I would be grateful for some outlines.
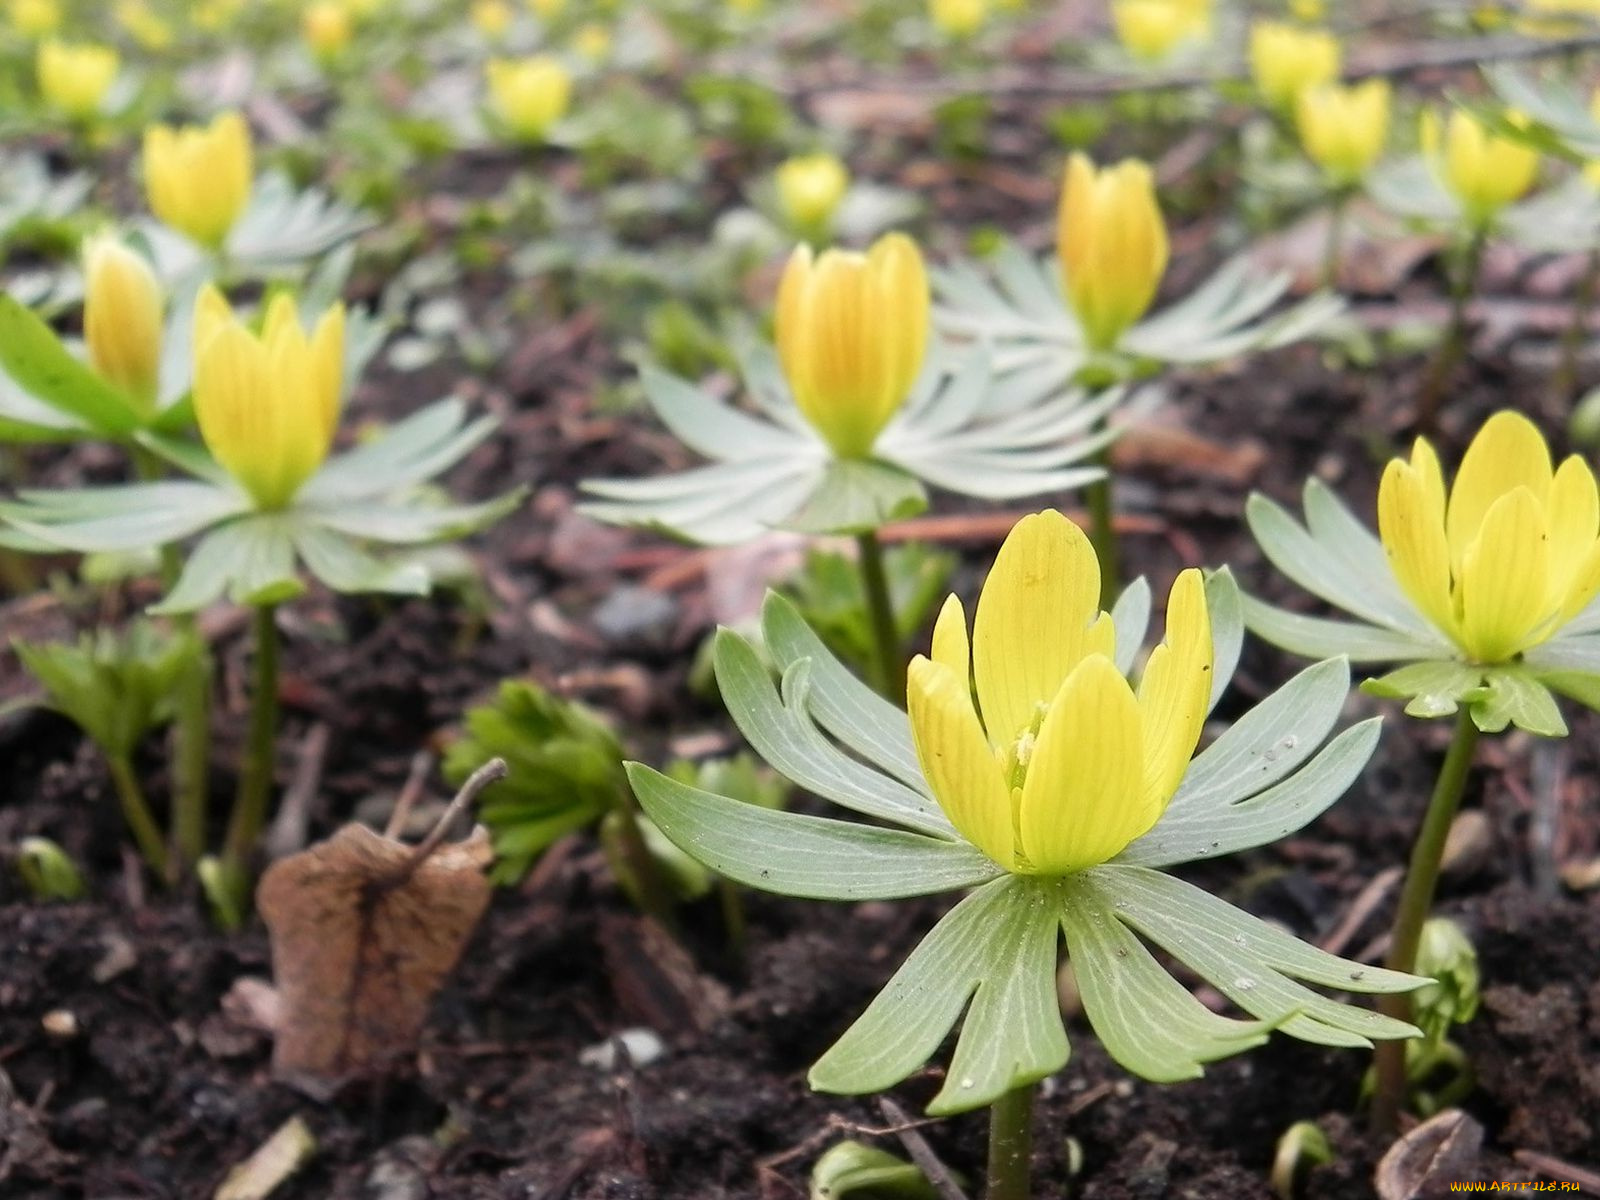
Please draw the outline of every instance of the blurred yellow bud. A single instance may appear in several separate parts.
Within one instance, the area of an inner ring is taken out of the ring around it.
[[[1169,247],[1165,224],[1155,193],[1153,174],[1145,162],[1130,160],[1099,170],[1086,155],[1075,152],[1069,161],[1058,212],[1057,242],[1064,291],[1092,350],[1112,350],[1124,332],[1144,315],[1152,303],[1168,263]]]
[[[538,18],[543,21],[549,21],[559,16],[567,8],[566,0],[528,0],[529,7]]]
[[[157,399],[163,336],[163,291],[147,260],[109,232],[87,239],[83,249],[83,268],[85,277],[84,330],[90,364],[99,376],[123,392],[140,412],[152,414]]]
[[[929,16],[936,29],[946,37],[958,39],[969,37],[982,27],[988,15],[989,0],[928,0]]]
[[[1325,0],[1289,0],[1289,10],[1292,16],[1300,21],[1308,23],[1316,23],[1324,20],[1326,16],[1326,7]]]
[[[1535,184],[1539,162],[1538,151],[1517,141],[1491,133],[1472,114],[1456,108],[1442,126],[1436,111],[1424,111],[1421,123],[1421,148],[1436,177],[1460,204],[1467,223],[1474,228],[1485,228],[1503,208],[1521,198]]]
[[[317,60],[327,63],[339,57],[349,45],[353,34],[351,12],[346,6],[333,0],[318,0],[305,9],[302,19],[302,38]]]
[[[848,170],[836,156],[825,152],[793,157],[779,166],[776,173],[776,184],[784,215],[791,225],[802,231],[821,233],[828,229],[835,213],[849,186],[850,179]]]
[[[577,30],[573,38],[573,49],[580,57],[591,63],[603,62],[610,54],[612,39],[609,29],[600,23],[591,22],[584,25]]]
[[[1297,128],[1306,154],[1337,187],[1350,186],[1364,177],[1382,155],[1390,127],[1391,87],[1385,79],[1371,79],[1351,87],[1328,83],[1300,92],[1296,109]]]
[[[747,15],[756,13],[764,6],[764,0],[727,0],[728,7],[739,13]]]
[[[839,457],[848,459],[868,457],[878,436],[906,400],[922,368],[926,350],[931,307],[929,283],[920,251],[910,238],[896,232],[879,239],[866,254],[832,248],[815,257],[810,247],[801,244],[788,261],[776,299],[775,330],[780,362],[799,410]]]
[[[1182,43],[1190,38],[1193,28],[1191,17],[1180,0],[1115,0],[1110,11],[1118,42],[1131,57],[1146,62],[1158,62],[1164,60]]]
[[[238,320],[223,295],[212,285],[206,285],[196,307],[194,333],[194,408],[201,435],[212,455],[264,511],[286,507],[303,483],[319,468],[330,450],[340,411],[344,361],[344,309],[338,304],[323,314],[308,339],[291,297],[281,292],[270,303],[259,336]]]
[[[1323,30],[1309,30],[1278,22],[1260,21],[1250,31],[1249,53],[1252,76],[1262,96],[1271,107],[1281,112],[1292,113],[1299,91],[1337,80],[1341,70],[1342,50],[1337,38]]]
[[[115,9],[115,15],[118,22],[142,49],[152,52],[166,51],[173,44],[174,36],[171,26],[164,20],[143,0],[119,0]]]
[[[564,116],[569,107],[572,81],[567,68],[557,59],[546,54],[519,59],[492,59],[485,66],[493,110],[518,138],[529,141],[544,141],[552,126]]]
[[[489,39],[499,41],[509,29],[514,19],[514,12],[507,0],[476,0],[470,11],[470,18],[474,26]]]
[[[60,0],[10,0],[8,7],[9,23],[18,34],[30,38],[38,38],[54,33],[61,26],[62,14]]]
[[[209,125],[175,128],[156,124],[145,131],[143,164],[148,202],[159,220],[213,250],[220,248],[249,200],[253,175],[251,136],[242,115],[232,111],[219,114]]]
[[[39,89],[46,101],[59,111],[76,120],[86,120],[98,114],[119,69],[118,53],[109,47],[86,43],[67,43],[51,38],[38,47],[36,66]]]

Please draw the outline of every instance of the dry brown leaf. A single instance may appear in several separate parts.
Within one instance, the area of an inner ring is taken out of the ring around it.
[[[360,825],[347,825],[321,844],[273,864],[261,881],[256,902],[271,934],[273,967],[280,1000],[273,1064],[275,1076],[320,1099],[330,1095],[349,1079],[378,1072],[414,1047],[434,993],[455,964],[489,901],[490,886],[483,872],[493,858],[487,831],[480,827],[464,842],[437,847],[418,861],[420,850]]]
[[[1394,1144],[1378,1164],[1374,1183],[1381,1200],[1419,1200],[1448,1193],[1449,1182],[1473,1180],[1484,1131],[1482,1126],[1461,1110],[1451,1109],[1440,1113],[1410,1131]]]

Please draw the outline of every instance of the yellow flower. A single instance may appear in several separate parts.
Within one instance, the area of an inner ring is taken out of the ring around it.
[[[251,136],[247,125],[240,113],[229,111],[216,116],[209,126],[171,127],[156,124],[145,131],[143,161],[147,198],[151,208],[160,220],[213,250],[221,246],[249,201],[253,173]]]
[[[283,509],[327,457],[339,417],[344,363],[344,308],[338,304],[323,314],[308,340],[291,297],[281,292],[271,300],[259,336],[238,321],[223,294],[209,284],[200,296],[195,315],[194,407],[201,435],[211,453],[263,510]]]
[[[336,0],[318,0],[305,9],[302,19],[302,37],[316,58],[325,63],[331,62],[344,52],[352,38],[352,19],[350,10]]]
[[[1290,112],[1300,91],[1336,80],[1341,70],[1342,50],[1336,38],[1324,30],[1308,30],[1280,22],[1260,21],[1250,31],[1249,53],[1252,75],[1261,94],[1270,106],[1282,112]]]
[[[144,0],[119,0],[116,6],[115,13],[117,21],[145,51],[157,52],[170,48],[174,39],[172,29]]]
[[[1169,248],[1165,224],[1155,195],[1153,175],[1146,163],[1128,159],[1112,167],[1098,170],[1086,155],[1074,153],[1069,161],[1058,213],[1057,241],[1064,290],[1092,350],[1111,350],[1123,333],[1149,310],[1168,262]]]
[[[88,43],[74,44],[51,39],[38,46],[36,68],[40,92],[51,105],[73,119],[86,120],[98,114],[119,69],[119,57],[113,48]]]
[[[1530,146],[1489,132],[1471,113],[1455,108],[1442,131],[1438,115],[1431,110],[1423,112],[1421,124],[1421,147],[1437,178],[1457,199],[1469,224],[1475,227],[1487,226],[1501,209],[1522,197],[1533,186],[1538,170],[1538,152]]]
[[[10,0],[8,11],[10,23],[13,29],[24,37],[37,38],[53,33],[59,28],[62,20],[62,12],[59,0]]]
[[[110,232],[91,237],[84,245],[85,296],[83,322],[90,364],[101,377],[124,393],[139,410],[147,415],[153,412],[157,397],[162,349],[163,321],[163,292],[148,262]]]
[[[498,40],[503,37],[510,27],[514,19],[514,12],[506,0],[476,0],[470,11],[470,18],[475,27],[489,39]]]
[[[1347,186],[1358,182],[1375,164],[1383,152],[1389,129],[1391,89],[1387,80],[1372,79],[1353,86],[1326,84],[1304,90],[1298,96],[1296,111],[1298,129],[1305,152],[1336,185]]]
[[[1502,663],[1548,639],[1600,593],[1600,498],[1592,469],[1575,454],[1553,471],[1549,449],[1536,427],[1519,413],[1504,411],[1495,414],[1472,440],[1448,495],[1438,458],[1426,439],[1417,439],[1410,461],[1392,460],[1379,488],[1379,532],[1397,581],[1418,609],[1476,664]]]
[[[750,15],[759,11],[764,6],[764,0],[727,0],[728,7],[743,15]]]
[[[848,170],[836,156],[825,152],[790,158],[778,167],[776,174],[776,185],[785,216],[792,225],[803,230],[822,230],[829,225],[849,186],[850,179]]]
[[[571,93],[571,75],[560,61],[550,55],[537,55],[516,60],[492,59],[485,66],[493,107],[509,129],[520,138],[530,141],[543,141],[552,126],[567,112]]]
[[[1007,871],[1057,876],[1107,862],[1157,823],[1182,779],[1202,729],[1211,690],[1213,645],[1201,573],[1187,569],[1176,579],[1168,601],[1166,642],[1152,653],[1136,691],[1113,663],[1116,634],[1110,615],[1099,609],[1100,571],[1093,549],[1081,530],[1054,510],[1022,518],[1008,536],[982,589],[969,646],[965,611],[956,596],[949,597],[936,623],[930,657],[917,656],[909,668],[908,708],[917,754],[928,784],[947,817],[961,834]]]
[[[841,458],[867,458],[877,437],[905,401],[922,368],[926,350],[931,304],[928,278],[918,246],[903,234],[889,234],[878,240],[866,255],[831,248],[815,259],[809,246],[799,246],[788,261],[777,295],[775,321],[778,356],[799,410]]]
[[[929,17],[937,30],[946,37],[958,39],[969,37],[983,25],[987,17],[989,0],[928,0]]]
[[[1116,0],[1111,10],[1113,24],[1118,41],[1131,57],[1148,62],[1158,62],[1168,57],[1177,46],[1192,37],[1193,21],[1180,0]]]
[[[1289,11],[1297,20],[1307,23],[1319,22],[1325,19],[1326,13],[1326,5],[1325,0],[1289,0]]]
[[[566,9],[566,0],[528,0],[529,7],[541,20],[548,21],[557,17]]]
[[[572,43],[574,51],[582,58],[592,63],[599,63],[608,57],[611,49],[612,39],[609,29],[596,21],[585,24],[575,32]]]

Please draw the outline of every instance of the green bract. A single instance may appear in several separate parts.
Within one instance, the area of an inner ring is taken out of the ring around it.
[[[594,480],[583,485],[593,497],[581,509],[599,520],[654,529],[704,544],[737,544],[779,527],[814,533],[861,533],[925,509],[925,483],[982,499],[1004,500],[1079,487],[1102,476],[1100,468],[1082,465],[1116,435],[1096,427],[1122,397],[1116,390],[1091,398],[1075,390],[1050,398],[1017,382],[996,382],[984,353],[952,358],[934,353],[907,402],[877,437],[871,459],[838,459],[798,411],[772,348],[747,340],[738,347],[744,381],[762,416],[753,415],[675,376],[650,367],[643,372],[644,390],[655,412],[683,443],[715,462],[685,472],[648,479]]]
[[[1088,1017],[1111,1055],[1131,1071],[1158,1082],[1196,1077],[1203,1064],[1261,1043],[1273,1028],[1304,1040],[1341,1047],[1415,1034],[1410,1025],[1321,996],[1299,981],[1352,992],[1404,991],[1422,980],[1329,956],[1162,870],[1263,844],[1303,827],[1353,782],[1375,747],[1380,722],[1368,719],[1331,737],[1348,690],[1348,670],[1342,659],[1314,664],[1242,718],[1194,760],[1163,818],[1109,863],[1056,877],[1009,874],[955,832],[922,778],[907,715],[846,672],[786,600],[771,595],[764,610],[763,640],[782,676],[777,684],[750,644],[724,630],[717,645],[718,682],[736,723],[758,752],[793,782],[880,825],[765,810],[684,785],[637,763],[628,772],[644,809],[666,835],[720,874],[750,886],[801,897],[857,901],[972,889],[922,941],[870,1007],[812,1069],[810,1082],[821,1091],[860,1093],[888,1088],[925,1064],[958,1021],[963,1024],[944,1087],[929,1108],[935,1115],[976,1108],[1061,1068],[1069,1054],[1054,988],[1060,941],[1065,936]],[[1207,584],[1215,646],[1214,704],[1236,662],[1242,637],[1236,589],[1225,570]],[[1207,1010],[1151,955],[1146,939],[1200,975],[1254,1019],[1230,1019]],[[1150,590],[1140,581],[1115,606],[1118,666],[1132,664],[1149,617]]]
[[[425,594],[431,586],[430,573],[418,558],[402,553],[371,553],[370,545],[388,550],[453,539],[488,525],[520,502],[522,488],[481,504],[444,504],[424,485],[478,445],[495,427],[492,417],[469,421],[461,401],[447,398],[406,419],[373,440],[327,462],[280,511],[257,511],[246,493],[204,453],[190,444],[151,438],[148,447],[197,478],[89,489],[21,491],[18,502],[0,506],[0,518],[44,546],[89,553],[161,546],[202,535],[187,556],[180,578],[155,611],[196,611],[226,593],[238,603],[271,604],[302,591],[301,567],[335,591]]]
[[[1407,700],[1407,714],[1427,718],[1453,715],[1463,703],[1469,706],[1475,724],[1486,732],[1498,732],[1511,724],[1543,736],[1562,736],[1568,730],[1551,692],[1567,695],[1591,707],[1600,708],[1600,602],[1592,603],[1554,636],[1505,664],[1485,666],[1469,662],[1447,636],[1428,622],[1402,591],[1379,539],[1323,483],[1311,478],[1304,489],[1304,525],[1273,501],[1256,493],[1246,505],[1247,521],[1266,558],[1282,573],[1309,592],[1358,619],[1347,621],[1291,613],[1248,596],[1243,598],[1244,619],[1252,632],[1275,645],[1313,659],[1340,653],[1356,663],[1406,663],[1362,686],[1372,694]]]
[[[1089,367],[1117,378],[1138,377],[1161,365],[1205,363],[1285,345],[1311,336],[1342,310],[1343,301],[1324,291],[1273,315],[1269,312],[1287,293],[1292,280],[1287,273],[1261,274],[1244,260],[1233,260],[1186,298],[1134,324],[1121,337],[1113,354],[1095,355],[1064,296],[1055,254],[1036,257],[1006,240],[985,264],[964,262],[933,272],[936,324],[949,335],[988,348],[996,375],[1008,385],[1037,394],[1065,387]]]

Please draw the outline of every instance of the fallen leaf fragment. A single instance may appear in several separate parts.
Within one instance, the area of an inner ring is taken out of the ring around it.
[[[231,1169],[214,1194],[214,1200],[264,1200],[279,1186],[312,1158],[317,1150],[316,1140],[303,1120],[296,1115],[283,1124],[248,1159]]]
[[[278,1078],[321,1100],[351,1079],[378,1073],[414,1048],[433,995],[454,966],[490,899],[490,886],[484,873],[493,856],[487,832],[480,826],[463,842],[443,846],[437,834],[414,847],[360,825],[347,825],[325,841],[272,865],[262,879],[256,901],[271,935],[273,968],[280,998],[272,1069]],[[475,775],[451,809],[451,816],[483,785]]]
[[[1484,1133],[1483,1127],[1463,1111],[1453,1109],[1442,1112],[1413,1129],[1395,1143],[1378,1164],[1375,1179],[1376,1190],[1382,1200],[1417,1200],[1448,1192],[1450,1183],[1472,1181]]]

